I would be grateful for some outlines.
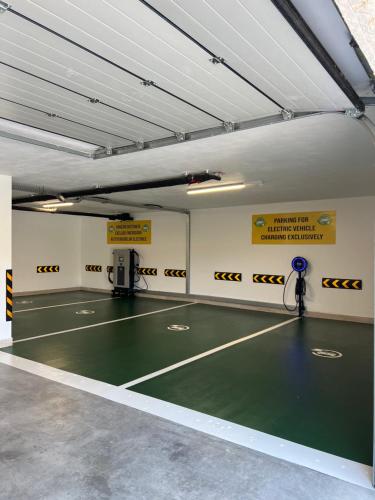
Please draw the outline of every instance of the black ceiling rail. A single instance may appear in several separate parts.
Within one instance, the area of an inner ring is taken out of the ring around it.
[[[0,96],[0,100],[2,100],[31,110],[36,111],[45,115],[51,118],[56,118],[87,128],[115,137],[134,143],[136,142],[131,139],[106,131],[97,128],[71,119],[65,118],[57,114],[47,112],[31,106],[24,104],[18,102],[10,99],[5,98]],[[54,133],[60,135],[64,135],[57,132],[53,132],[49,131],[47,132]],[[90,141],[84,140],[82,142],[88,142]],[[39,128],[38,126],[34,128]],[[80,138],[76,140],[81,140]]]
[[[0,60],[0,64],[11,68],[15,70],[57,87],[74,94],[84,98],[87,100],[96,104],[100,104],[111,109],[115,110],[144,122],[155,126],[161,128],[170,132],[175,133],[175,131],[157,123],[129,112],[106,103],[100,100],[87,95],[64,86],[22,69],[4,62]],[[129,141],[135,142],[134,140],[128,139]]]
[[[10,7],[7,11],[29,22],[50,33],[71,44],[111,65],[124,72],[138,79],[146,85],[151,86],[172,97],[221,122],[226,121],[220,118],[206,110],[175,94],[154,83],[154,82],[141,76],[134,72],[122,66],[75,41],[23,14]]]
[[[166,16],[150,4],[145,0],[139,0],[142,4],[148,8],[161,18],[178,31],[213,58],[216,61],[221,64],[250,86],[264,97],[281,109],[286,108],[278,102],[241,74],[231,66],[223,59],[209,49]]]
[[[9,122],[15,123],[20,125],[38,130],[49,133],[49,134],[74,140],[92,145],[97,145],[99,149],[100,148],[104,148],[107,146],[104,146],[95,142],[90,142],[87,140],[80,139],[76,137],[71,136],[61,133],[54,132],[50,130],[44,129],[44,128],[32,125],[19,121],[7,118],[0,115],[0,119],[5,120]],[[21,134],[14,133],[14,134],[10,131],[7,133],[14,135],[20,135],[21,137]]]
[[[81,198],[87,196],[133,191],[170,187],[181,185],[189,185],[196,184],[212,180],[221,180],[221,176],[207,171],[194,174],[184,174],[176,177],[153,180],[127,184],[115,185],[93,188],[62,192],[58,195],[44,194],[28,196],[20,198],[16,198],[12,201],[14,205],[55,200],[59,195],[62,199],[77,198]]]
[[[83,216],[88,217],[103,218],[111,220],[133,220],[129,213],[113,214],[102,214],[87,212],[70,211],[62,210],[57,210],[56,212],[52,212],[41,208],[32,207],[28,207],[12,206],[12,210],[30,212],[34,212],[48,214],[57,215],[59,214],[64,215]]]
[[[271,0],[273,4],[309,49],[351,102],[359,111],[364,111],[365,107],[363,102],[340,69],[308,25],[304,19],[295,7],[290,0]]]

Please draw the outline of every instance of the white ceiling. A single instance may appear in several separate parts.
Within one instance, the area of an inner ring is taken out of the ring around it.
[[[0,15],[0,117],[65,135],[97,145],[114,147],[172,136],[176,132],[188,132],[217,126],[226,121],[240,121],[278,114],[284,108],[299,111],[318,111],[341,110],[353,106],[348,99],[270,0],[150,0],[153,5],[211,52],[223,58],[236,72],[231,71],[222,64],[212,64],[210,54],[138,0],[66,0],[62,1],[40,0],[17,0],[9,11]],[[141,86],[142,81],[152,81],[157,85]],[[91,103],[90,98],[100,102]]]
[[[269,0],[206,0],[202,1],[180,0],[149,0],[149,3],[204,45],[230,63],[237,71],[280,102],[287,108],[297,111],[341,109],[352,106],[328,74],[305,44]]]
[[[149,180],[173,176],[186,172],[197,172],[205,170],[223,171],[223,182],[242,181],[247,182],[262,180],[265,185],[239,191],[196,196],[186,196],[186,186],[111,195],[113,199],[188,208],[199,208],[285,201],[375,195],[375,153],[374,140],[369,131],[357,120],[336,114],[328,114],[297,119],[282,123],[152,150],[98,160],[93,160],[7,139],[0,139],[0,173],[13,176],[15,182],[31,185],[43,185],[56,191]],[[98,211],[105,211],[110,208],[117,212],[124,210],[106,205],[98,205]],[[84,211],[86,204],[82,202],[76,209]]]
[[[9,11],[0,16],[0,121],[10,120],[33,127],[27,135],[32,138],[39,128],[51,132],[87,142],[85,148],[126,146],[138,141],[150,141],[172,136],[176,132],[189,132],[216,127],[227,121],[245,121],[279,114],[282,108],[298,111],[342,111],[353,106],[348,99],[270,0],[148,0],[150,4],[205,47],[199,46],[139,0],[17,0]],[[374,142],[370,132],[358,121],[336,113],[296,119],[292,121],[134,153],[94,160],[0,137],[0,173],[12,175],[16,182],[26,185],[45,186],[47,190],[58,191],[149,180],[208,170],[223,172],[223,182],[241,182],[263,181],[263,187],[247,188],[240,192],[189,197],[184,186],[112,195],[113,200],[194,208],[375,194]],[[318,0],[312,9],[310,0],[295,0],[296,5],[353,84],[364,89],[367,77],[347,44],[349,35],[331,0]],[[119,212],[126,208],[83,201],[73,209],[85,211]],[[222,58],[232,69],[210,62],[212,54]],[[141,85],[142,81],[156,82],[149,86]],[[323,10],[328,18],[320,22]]]

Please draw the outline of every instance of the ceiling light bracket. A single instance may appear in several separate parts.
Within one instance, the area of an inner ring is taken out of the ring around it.
[[[11,7],[11,5],[4,1],[0,0],[0,14],[4,13],[10,9]]]
[[[142,80],[141,79],[140,84],[143,86],[148,87],[153,86],[156,84],[151,80]]]
[[[208,60],[210,61],[210,62],[215,65],[220,64],[221,64],[225,63],[225,59],[221,57],[215,56],[214,56]]]
[[[223,121],[223,126],[225,130],[225,132],[229,133],[234,132],[235,128],[235,126],[234,122],[229,121],[225,121],[224,123]]]
[[[177,132],[176,131],[175,136],[177,140],[177,142],[181,142],[185,141],[186,137],[186,134],[182,132]]]
[[[345,116],[349,117],[350,118],[358,119],[362,117],[364,114],[364,112],[356,108],[350,108],[345,110]]]
[[[48,112],[47,111],[47,116],[51,118],[53,118],[57,117],[57,114],[56,113]]]
[[[281,109],[281,114],[284,121],[289,121],[293,119],[295,115],[293,111],[292,110],[284,109],[282,111]]]
[[[101,101],[97,98],[92,97],[88,99],[88,103],[89,102],[93,104],[96,104],[100,102]]]

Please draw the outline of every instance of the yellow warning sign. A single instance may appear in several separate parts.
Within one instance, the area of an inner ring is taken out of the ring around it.
[[[336,211],[317,211],[315,212],[307,212],[272,214],[257,214],[252,216],[252,244],[287,245],[305,244],[311,245],[336,244]]]
[[[151,220],[136,220],[132,221],[109,221],[107,224],[107,244],[129,244],[133,245],[142,244],[151,244]]]

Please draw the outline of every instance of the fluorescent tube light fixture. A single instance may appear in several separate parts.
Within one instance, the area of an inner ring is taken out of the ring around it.
[[[75,204],[72,202],[52,202],[54,203],[44,204],[43,203],[43,208],[46,209],[50,209],[64,207],[72,206]]]
[[[335,0],[337,6],[343,18],[355,39],[358,45],[365,57],[373,72],[375,72],[375,0]]]
[[[8,120],[0,118],[0,136],[4,136],[13,139],[32,143],[38,145],[48,146],[57,149],[67,150],[72,152],[76,151],[90,156],[100,149],[100,146],[83,141],[66,137],[55,133],[46,131]]]
[[[187,194],[190,195],[207,194],[212,193],[229,191],[240,190],[246,187],[247,186],[243,183],[234,183],[236,184],[217,185],[209,186],[201,188],[192,188],[187,190]]]
[[[55,208],[41,208],[40,210],[44,212],[53,213],[57,211],[57,209]]]

